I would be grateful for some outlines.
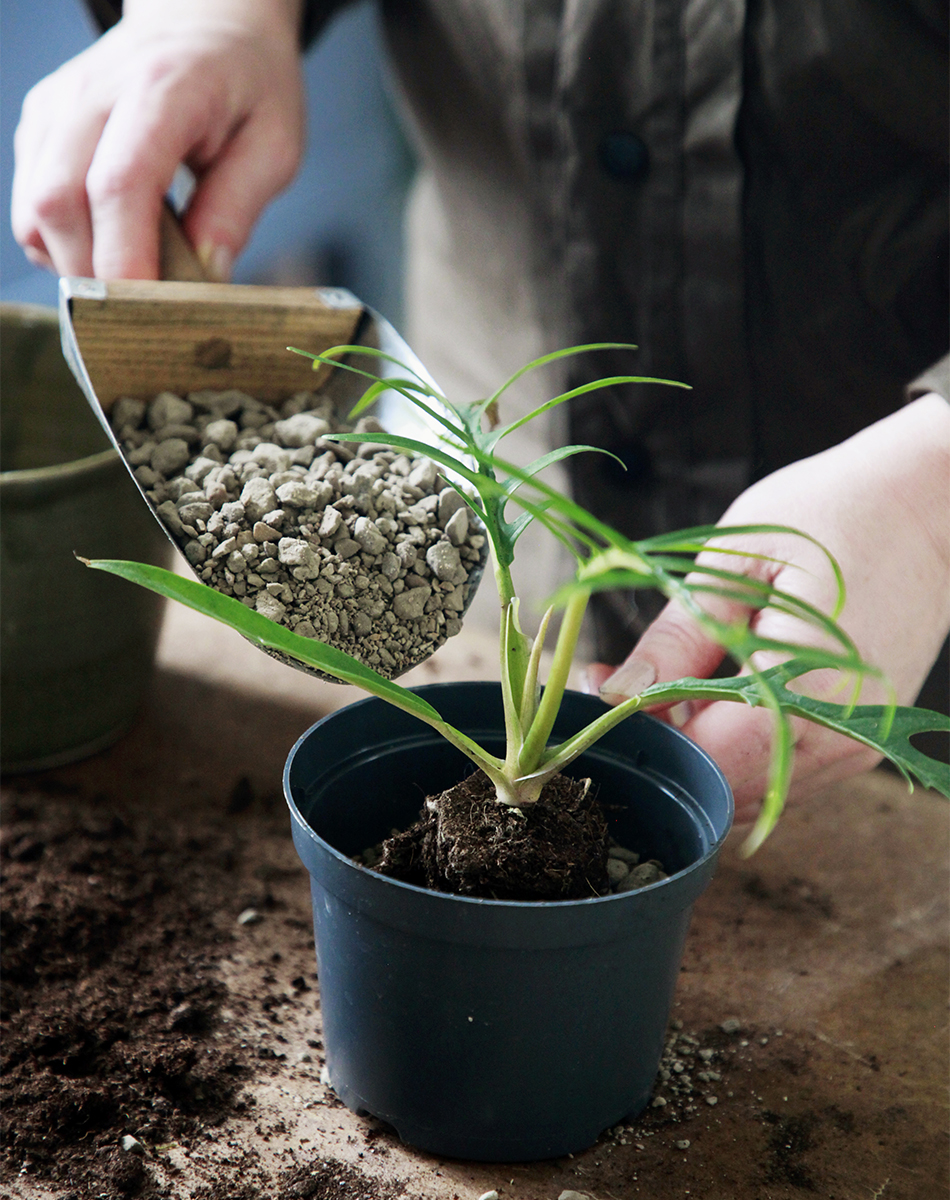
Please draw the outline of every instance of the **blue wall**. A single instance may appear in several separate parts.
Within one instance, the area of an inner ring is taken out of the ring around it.
[[[370,0],[363,0],[340,14],[305,60],[309,105],[307,154],[295,183],[267,209],[235,270],[235,282],[321,283],[347,287],[399,326],[401,322],[402,212],[414,165],[391,105],[376,12]],[[8,220],[13,166],[13,137],[24,95],[34,83],[87,46],[95,35],[81,0],[44,0],[41,19],[35,0],[2,0],[0,7],[0,183],[4,206],[0,247],[0,297],[4,300],[56,304],[56,279],[30,266],[13,237]]]

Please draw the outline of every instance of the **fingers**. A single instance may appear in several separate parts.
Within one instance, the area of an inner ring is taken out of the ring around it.
[[[620,668],[613,668],[601,663],[590,664],[587,668],[585,682],[589,694],[599,694],[607,703],[616,704],[627,698],[641,694],[648,687],[655,683],[657,678],[656,668],[649,662],[629,658]],[[610,687],[605,686],[608,680],[612,681]]]
[[[768,783],[773,740],[773,716],[768,710],[729,703],[716,703],[703,708],[682,727],[682,732],[700,745],[720,767],[730,784],[735,802],[736,823],[752,822],[758,814]],[[801,801],[837,781],[873,767],[879,758],[872,750],[841,735],[794,717],[791,721],[795,743],[794,774],[788,801]]]
[[[26,101],[15,141],[17,158],[11,214],[14,232],[31,260],[65,274],[148,279],[157,277],[160,207],[179,163],[186,162],[195,171],[199,183],[185,229],[217,276],[225,277],[265,204],[291,180],[302,148],[303,104],[294,5],[221,0],[215,5],[178,4],[178,18],[156,16],[155,9],[134,10],[90,48],[35,87]]]
[[[11,220],[13,231],[31,261],[64,274],[87,275],[92,274],[92,228],[85,188],[86,173],[107,115],[96,104],[88,105],[81,119],[75,99],[75,72],[63,70],[34,87],[26,98],[14,141],[16,164],[12,190]]]
[[[599,693],[610,702],[635,695],[654,682],[670,682],[686,676],[705,678],[713,673],[725,657],[724,649],[706,634],[699,623],[676,602],[669,602],[647,629],[626,661],[606,678],[599,678]],[[748,609],[717,596],[703,605],[707,612],[721,620],[735,620],[748,615]]]
[[[102,131],[86,176],[93,242],[92,273],[103,279],[157,279],[159,263],[159,216],[162,203],[180,160],[193,138],[191,111],[183,106],[172,105],[168,87],[156,86],[127,89],[119,96]]]
[[[227,280],[234,258],[246,242],[266,205],[292,180],[299,163],[302,146],[302,119],[289,122],[271,108],[267,108],[240,126],[220,153],[201,176],[184,221],[185,231],[205,266],[216,279]]]

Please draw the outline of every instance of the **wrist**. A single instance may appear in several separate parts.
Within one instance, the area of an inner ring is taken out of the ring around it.
[[[913,401],[880,423],[889,444],[898,450],[898,464],[906,463],[895,490],[895,499],[906,507],[925,532],[945,570],[950,574],[950,403],[937,393],[928,393]]]

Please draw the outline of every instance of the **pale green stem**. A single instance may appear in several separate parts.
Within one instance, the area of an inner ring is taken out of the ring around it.
[[[547,609],[542,617],[537,635],[532,645],[527,670],[520,716],[522,729],[530,728],[536,714],[538,705],[540,664],[548,627],[554,612],[553,606]]]
[[[529,774],[538,766],[557,717],[568,679],[589,596],[584,592],[574,594],[566,606],[554,653],[551,669],[534,719],[525,737],[520,759],[521,774]]]
[[[509,568],[500,563],[493,538],[491,538],[492,555],[496,585],[500,603],[500,667],[503,695],[505,700],[506,732],[510,759],[512,745],[521,746],[522,734],[519,715],[521,711],[530,654],[528,641],[521,629],[517,617],[517,606],[518,602]]]
[[[518,765],[523,739],[524,728],[521,716],[522,697],[513,695],[510,664],[517,655],[517,646],[512,652],[512,647],[521,634],[517,624],[517,599],[513,598],[502,613],[500,645],[501,686],[506,734],[506,754],[504,771],[507,778],[514,778],[518,773]]]

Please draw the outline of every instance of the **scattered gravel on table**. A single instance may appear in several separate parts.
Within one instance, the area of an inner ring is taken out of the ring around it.
[[[679,1125],[696,1117],[707,1106],[711,1108],[718,1104],[723,1089],[723,1072],[717,1068],[728,1069],[731,1051],[725,1046],[702,1045],[710,1034],[698,1035],[683,1031],[681,1022],[674,1020],[669,1027],[652,1096],[644,1113],[634,1122],[623,1123],[606,1132],[605,1139],[624,1145],[653,1135],[657,1128]],[[676,1143],[678,1149],[688,1149],[689,1141],[682,1139]],[[721,1084],[719,1094],[714,1091],[713,1084]]]
[[[311,392],[301,392],[274,407],[237,390],[191,392],[184,398],[165,391],[150,401],[120,398],[110,412],[114,431],[139,484],[199,578],[291,630],[338,647],[390,678],[421,662],[461,629],[461,615],[469,600],[470,574],[484,559],[486,539],[458,493],[447,484],[433,461],[369,443],[332,443],[323,436],[335,432],[379,432],[383,428],[370,416],[351,426],[339,421],[329,400]]]

